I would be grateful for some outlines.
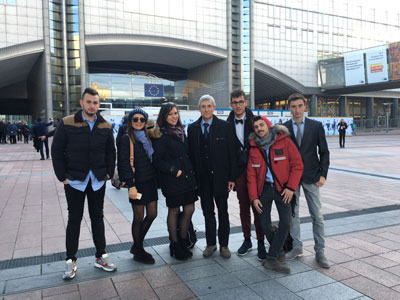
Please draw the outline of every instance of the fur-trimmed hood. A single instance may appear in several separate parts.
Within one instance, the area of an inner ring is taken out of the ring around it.
[[[152,139],[156,139],[161,137],[162,135],[162,134],[158,125],[154,120],[150,119],[149,119],[146,125],[148,136],[149,137]]]
[[[288,128],[282,125],[277,124],[270,127],[273,128],[276,130],[277,134],[277,136],[276,140],[281,140],[279,139],[285,138],[290,136],[290,132],[289,132]],[[256,133],[254,132],[249,135],[249,141],[254,141],[256,137]]]

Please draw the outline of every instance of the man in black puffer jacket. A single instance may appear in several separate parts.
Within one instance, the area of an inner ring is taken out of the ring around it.
[[[116,271],[116,266],[109,259],[105,251],[106,244],[105,237],[103,215],[105,188],[105,182],[113,176],[116,157],[112,127],[98,112],[100,105],[99,95],[95,89],[86,88],[80,101],[82,109],[75,114],[64,118],[60,121],[57,127],[51,149],[52,154],[54,171],[59,181],[63,182],[68,206],[68,222],[66,234],[66,246],[67,250],[66,267],[63,275],[63,279],[71,279],[75,277],[78,245],[79,240],[80,226],[83,214],[85,198],[87,195],[93,238],[96,249],[96,259],[95,266],[106,271]]]

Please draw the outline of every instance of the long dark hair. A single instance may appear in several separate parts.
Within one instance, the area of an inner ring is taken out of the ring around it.
[[[182,124],[179,111],[175,103],[171,102],[167,102],[162,105],[157,119],[157,123],[160,129],[163,128],[167,129],[167,134],[171,134],[170,126],[171,128],[171,126],[167,121],[168,114],[172,111],[173,108],[176,108],[179,118],[178,116],[178,121],[175,127],[179,127],[183,129],[184,127]]]
[[[128,119],[128,123],[127,125],[128,129],[127,132],[129,136],[133,143],[134,144],[135,144],[134,131],[135,130],[132,125],[132,118],[130,119]],[[147,123],[145,123],[143,129],[150,144],[151,144],[151,138],[150,140],[147,128]]]

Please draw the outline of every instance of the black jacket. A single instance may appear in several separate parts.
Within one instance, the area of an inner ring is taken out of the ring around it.
[[[245,113],[246,115],[244,125],[244,144],[243,146],[237,137],[236,132],[235,119],[235,115],[233,109],[230,113],[226,121],[231,124],[233,128],[235,133],[236,143],[237,151],[236,149],[237,167],[237,178],[246,170],[250,146],[249,136],[254,130],[252,125],[252,121],[254,117],[253,113],[250,109],[246,108]]]
[[[154,164],[159,171],[159,180],[164,197],[171,197],[178,196],[187,192],[196,190],[197,186],[192,165],[189,156],[189,143],[185,135],[184,141],[180,140],[178,137],[169,135],[166,129],[161,128],[162,135],[159,139],[155,139],[153,144],[155,152],[154,153],[153,160]],[[179,177],[175,177],[180,169],[182,173]]]
[[[48,122],[50,123],[38,122],[33,126],[32,131],[36,137],[45,136],[46,136],[48,132],[47,127],[53,124],[53,121]]]
[[[229,181],[234,182],[236,178],[237,171],[236,152],[237,151],[235,134],[231,124],[217,118],[214,114],[212,123],[210,127],[210,159],[213,176],[214,190],[214,196],[224,196],[227,194]],[[202,132],[201,127],[202,116],[188,127],[188,132],[189,150],[190,156],[195,172],[199,194],[201,195],[202,190],[200,176],[200,167],[202,162],[200,155],[200,140]]]
[[[134,165],[135,171],[134,173],[130,164],[130,140],[128,134],[126,134],[119,138],[118,149],[118,174],[121,181],[126,182],[129,187],[135,186],[136,183],[142,183],[150,181],[155,180],[156,176],[156,171],[152,163],[147,155],[142,143],[138,141],[134,141]]]
[[[106,180],[107,173],[111,178],[114,173],[116,156],[113,136],[112,125],[107,121],[98,113],[96,122],[91,132],[89,125],[82,117],[82,112],[80,109],[76,114],[65,117],[58,124],[54,137],[51,149],[53,166],[58,180],[63,181],[67,179],[84,181],[90,169],[98,180]]]
[[[341,123],[340,121],[337,126],[338,128],[339,133],[345,134],[346,130],[348,127],[347,123],[345,122]]]
[[[7,132],[7,125],[2,121],[0,121],[0,134],[3,134]]]
[[[303,160],[304,166],[302,181],[309,184],[315,183],[319,180],[320,176],[327,178],[328,170],[330,162],[329,159],[329,152],[324,130],[321,122],[316,121],[305,117],[304,132],[301,143],[301,147],[298,147],[295,135],[293,130],[292,119],[289,120],[283,124],[289,129],[291,138],[298,148]]]

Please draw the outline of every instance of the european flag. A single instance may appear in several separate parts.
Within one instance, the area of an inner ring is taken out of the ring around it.
[[[163,97],[164,95],[164,89],[162,84],[144,84],[145,92],[145,97]]]

